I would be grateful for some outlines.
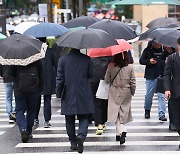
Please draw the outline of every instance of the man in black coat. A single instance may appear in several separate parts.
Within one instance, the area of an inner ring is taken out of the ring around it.
[[[173,119],[176,129],[180,136],[180,81],[179,83],[180,75],[180,37],[178,40],[178,52],[173,54],[172,55],[168,57],[168,60],[165,68],[164,75],[164,80],[165,94],[166,98],[171,100],[172,104]]]
[[[14,88],[16,107],[16,119],[21,135],[22,142],[26,143],[31,137],[32,139],[32,128],[34,123],[35,115],[35,108],[39,98],[41,90],[42,91],[43,91],[44,83],[44,74],[42,61],[38,61],[26,66],[13,66],[12,71],[10,74],[13,78]],[[25,117],[25,113],[26,111],[27,115]]]
[[[69,54],[61,58],[60,59],[58,65],[56,83],[56,92],[57,98],[61,98],[61,115],[65,115],[66,123],[66,127],[68,136],[71,143],[71,147],[72,151],[77,149],[79,153],[83,153],[83,143],[85,140],[88,132],[89,118],[89,114],[92,114],[94,111],[93,100],[92,93],[89,81],[89,79],[93,77],[93,66],[90,58],[84,54],[80,53],[80,51],[76,49],[72,49]],[[78,133],[76,136],[75,125],[75,118],[76,114],[79,121],[79,128]],[[61,97],[63,90],[64,94],[62,98]]]
[[[148,119],[150,118],[150,114],[152,103],[152,99],[156,91],[157,79],[159,76],[163,76],[164,67],[165,59],[162,59],[162,55],[163,51],[162,50],[162,46],[153,41],[149,43],[147,48],[145,49],[144,50],[140,59],[140,64],[142,65],[146,65],[145,73],[146,83],[146,93],[144,106],[145,112],[145,118]],[[163,121],[167,121],[166,116],[165,118],[166,106],[166,101],[163,93],[158,92],[158,103],[159,107],[158,110],[159,120]]]
[[[177,130],[176,129],[174,125],[174,120],[173,116],[172,107],[173,104],[171,98],[168,102],[168,106],[169,120],[169,130],[173,131]],[[164,53],[163,51],[164,60],[165,58],[167,63],[168,56],[169,56],[175,53],[175,51],[176,53],[175,48],[169,47],[164,46]]]

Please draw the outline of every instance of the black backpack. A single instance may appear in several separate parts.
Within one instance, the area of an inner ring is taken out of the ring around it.
[[[39,90],[39,82],[38,67],[35,62],[35,64],[31,64],[27,66],[23,67],[19,67],[17,72],[18,86],[18,90],[22,92],[35,92]]]

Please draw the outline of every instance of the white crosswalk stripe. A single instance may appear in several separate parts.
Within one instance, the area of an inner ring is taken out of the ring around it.
[[[101,136],[95,135],[96,127],[90,125],[87,139],[85,143],[85,154],[94,154],[98,153],[107,154],[165,154],[178,154],[180,153],[177,149],[180,143],[178,134],[176,132],[172,132],[168,130],[168,122],[162,122],[158,120],[158,104],[157,97],[154,98],[153,103],[151,115],[151,119],[144,119],[144,106],[145,84],[145,80],[142,78],[137,78],[137,90],[135,95],[132,101],[132,110],[134,119],[131,123],[127,125],[128,132],[127,137],[127,141],[124,146],[120,146],[119,142],[115,142],[115,126],[111,124],[107,124],[107,129],[105,133]],[[53,113],[51,122],[53,127],[49,128],[45,128],[41,126],[35,129],[34,134],[34,138],[28,143],[20,143],[16,145],[16,152],[22,153],[21,151],[23,147],[23,153],[27,154],[32,152],[38,154],[52,154],[61,153],[68,154],[68,153],[72,154],[77,152],[70,152],[68,138],[66,132],[64,116],[60,115],[60,111],[57,106],[55,114]]]

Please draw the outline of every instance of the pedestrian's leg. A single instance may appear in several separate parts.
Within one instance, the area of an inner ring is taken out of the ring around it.
[[[88,131],[88,115],[90,114],[83,114],[81,115],[77,115],[78,117],[79,122],[79,126],[78,135],[76,136],[80,136],[84,141],[86,139]]]
[[[122,133],[120,139],[120,144],[124,144],[126,140],[127,129],[126,128],[124,124],[120,124],[121,129]]]
[[[180,105],[179,101],[180,103],[180,98],[178,99],[172,99],[172,104],[173,102],[172,106],[173,118],[174,124],[176,128],[176,129],[180,136],[180,111],[179,113],[180,109]]]
[[[166,106],[166,102],[165,95],[161,93],[158,93],[158,111],[159,119],[163,121],[167,121],[166,117],[165,119]]]
[[[172,103],[172,98],[170,98],[169,102],[168,100],[168,105],[169,119],[169,130],[171,130],[175,131],[176,129],[174,125],[174,120],[172,108],[173,102]]]
[[[87,136],[88,130],[88,118],[89,114],[82,114],[80,115],[76,115],[78,116],[79,124],[79,128],[77,138],[77,151],[80,153],[82,153],[84,148],[83,144]]]
[[[120,124],[121,130],[122,132],[126,132],[127,134],[127,130],[125,124]]]
[[[121,124],[119,118],[117,118],[116,125],[116,136],[121,136],[122,132]]]
[[[90,118],[89,121],[92,121],[94,118],[95,126],[98,126],[99,124],[98,119],[99,121],[98,117],[100,117],[96,114],[98,114],[96,106],[98,101],[97,97],[96,99],[96,94],[98,87],[98,85],[91,85],[92,92],[93,98],[94,107],[95,111],[94,114],[90,114]]]
[[[156,88],[157,80],[146,80],[146,89],[145,102],[144,106],[145,112],[145,118],[150,118],[150,112],[152,104],[152,99],[156,90]]]
[[[49,122],[51,119],[51,95],[44,95],[44,114],[45,122]]]
[[[35,124],[39,124],[39,114],[41,106],[41,96],[40,94],[35,108]]]
[[[77,144],[76,139],[75,123],[75,115],[66,115],[65,117],[66,123],[66,127],[67,133],[69,137],[69,141],[71,142],[71,146],[73,144]]]
[[[16,109],[16,119],[18,126],[20,130],[20,131],[25,130],[27,130],[27,122],[24,114],[27,108],[27,97],[24,95],[17,95],[16,97],[15,95]]]
[[[108,105],[108,100],[103,100],[102,109],[102,122],[104,125],[107,121],[107,117]]]
[[[27,129],[28,135],[31,135],[32,133],[32,128],[34,124],[35,115],[35,111],[36,105],[39,100],[39,92],[34,92],[36,93],[32,93],[28,94],[27,113],[26,120],[27,118]]]
[[[5,90],[6,94],[6,108],[9,118],[11,119],[12,114],[13,110],[12,104],[13,96],[13,87],[12,83],[4,83]]]

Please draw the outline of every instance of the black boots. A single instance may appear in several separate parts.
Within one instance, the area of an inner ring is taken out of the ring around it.
[[[120,141],[120,136],[116,135],[116,141]]]
[[[83,153],[84,148],[83,143],[84,143],[83,139],[79,136],[77,138],[77,149],[78,153]]]
[[[120,143],[121,145],[125,143],[126,136],[127,132],[122,132],[122,134],[120,138]]]
[[[27,143],[29,138],[28,135],[27,131],[26,130],[22,130],[21,133],[21,138],[23,143]]]
[[[145,110],[145,119],[150,119],[150,110]]]

